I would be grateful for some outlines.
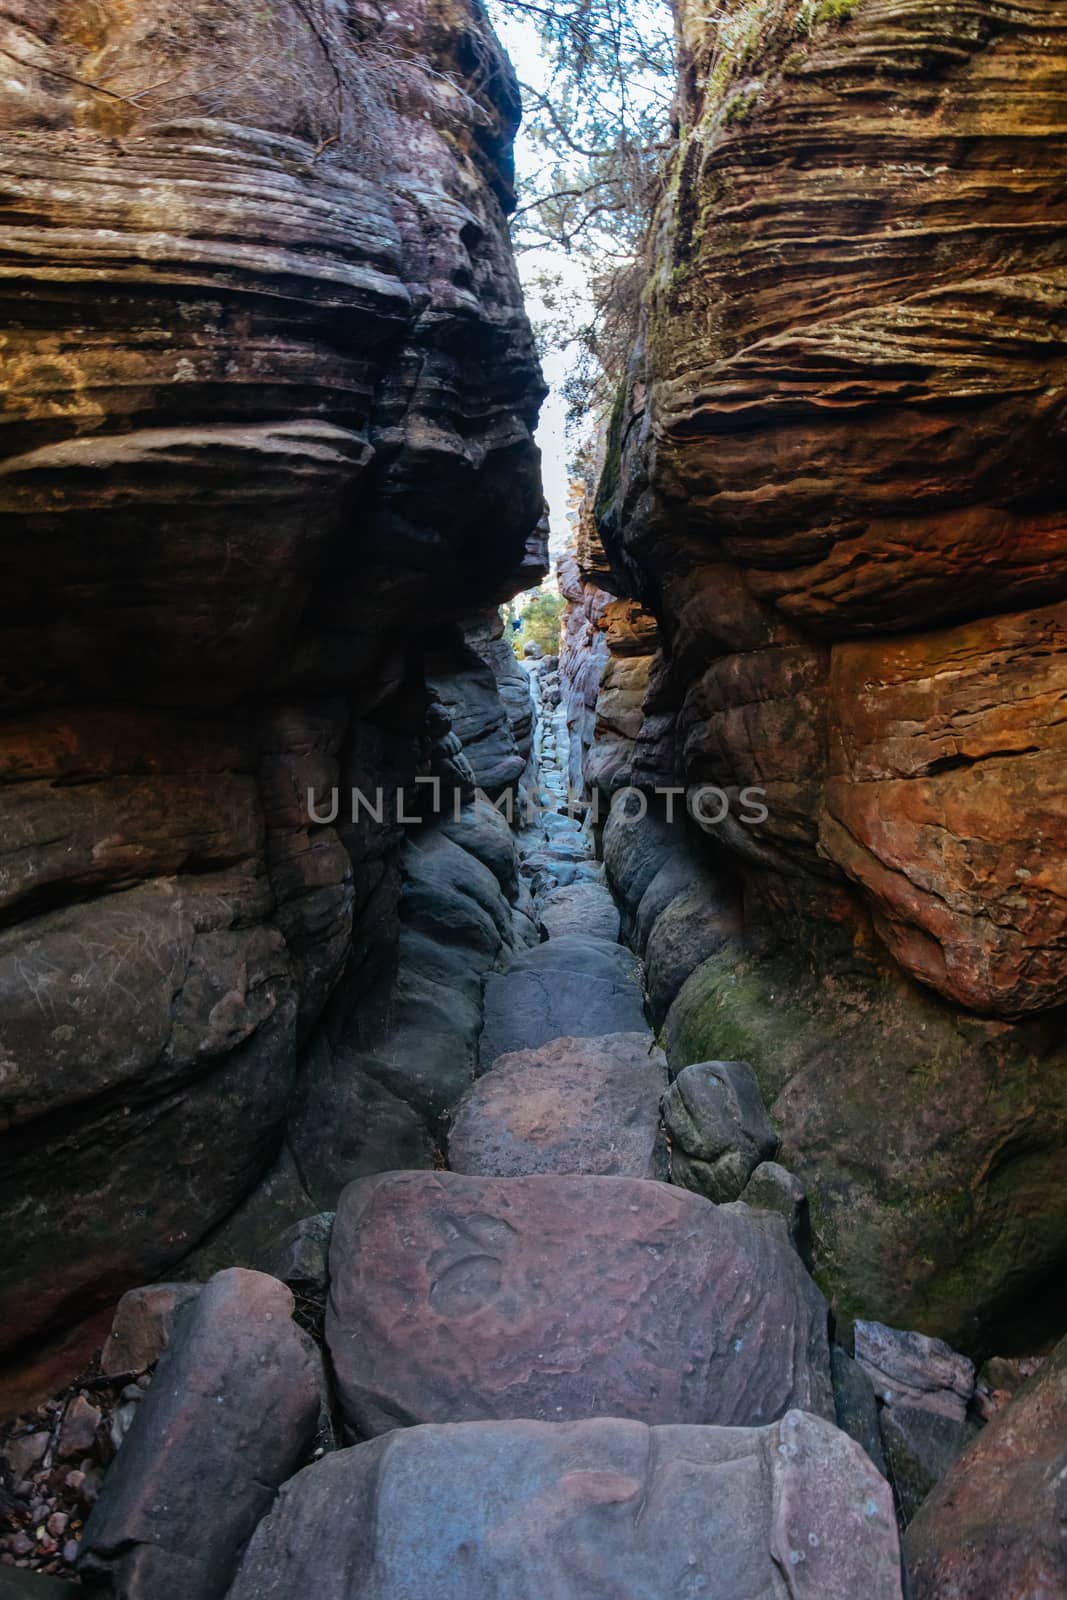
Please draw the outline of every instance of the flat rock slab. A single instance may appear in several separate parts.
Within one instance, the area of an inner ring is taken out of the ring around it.
[[[854,1332],[856,1360],[870,1378],[878,1396],[885,1404],[919,1408],[963,1423],[975,1385],[975,1369],[972,1362],[943,1341],[917,1332],[893,1328],[875,1321],[856,1320]]]
[[[647,1027],[638,964],[629,952],[607,940],[571,935],[553,939],[521,954],[505,974],[489,974],[485,984],[484,1025],[479,1048],[480,1070],[485,1071],[502,1055],[535,1048],[560,1037],[596,1037],[612,1033],[644,1031]]]
[[[555,890],[546,896],[539,907],[541,922],[550,936],[578,933],[609,940],[617,940],[620,932],[620,915],[614,899],[606,886],[594,883],[575,883]]]
[[[719,1600],[901,1600],[899,1549],[889,1490],[853,1441],[819,1418],[792,1411],[781,1422],[759,1429],[643,1425],[615,1419],[556,1425],[526,1421],[435,1426],[400,1431],[325,1458],[288,1483],[252,1541],[228,1600],[287,1600],[298,1594],[321,1600],[609,1600],[696,1596]]]
[[[127,1292],[119,1301],[108,1338],[101,1353],[101,1371],[108,1376],[143,1373],[157,1361],[168,1343],[180,1314],[200,1292],[200,1284],[165,1283],[138,1287]]]
[[[633,1033],[614,1033],[595,1039],[561,1037],[536,1049],[505,1055],[466,1093],[456,1112],[448,1142],[449,1164],[454,1171],[470,1175],[512,1177],[536,1173],[595,1174],[652,1178],[660,1175],[659,1101],[667,1082],[666,1060],[648,1031]]]
[[[366,1438],[400,1425],[453,1420],[574,1420],[594,1416],[626,1417],[654,1424],[677,1422],[753,1426],[775,1421],[793,1406],[833,1418],[825,1301],[788,1244],[785,1229],[760,1227],[761,1212],[725,1212],[689,1192],[642,1179],[579,1176],[471,1177],[445,1172],[397,1172],[360,1179],[342,1193],[331,1245],[326,1334],[345,1418]]]

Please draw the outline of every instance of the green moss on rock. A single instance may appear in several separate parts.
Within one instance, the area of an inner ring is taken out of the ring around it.
[[[1013,1318],[1022,1301],[1031,1296],[1030,1338],[1039,1337],[1043,1289],[1062,1275],[1067,1242],[1067,1173],[1061,1155],[1067,1136],[1067,1045],[1055,1020],[1014,1025],[969,1019],[895,974],[841,975],[827,963],[821,971],[789,954],[757,960],[735,951],[719,953],[691,974],[667,1016],[663,1042],[673,1071],[701,1059],[746,1059],[752,1063],[783,1139],[781,1159],[808,1187],[818,1278],[843,1322],[859,1314],[928,1332],[977,1353],[1013,1338]],[[1061,1312],[1048,1304],[1050,1321]]]

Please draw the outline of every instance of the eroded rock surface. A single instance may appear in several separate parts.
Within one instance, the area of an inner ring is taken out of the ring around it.
[[[616,1032],[636,1032],[645,1030],[644,1001],[638,969],[633,956],[616,944],[576,933],[557,936],[517,955],[504,974],[490,974],[485,985],[484,1028],[479,1045],[479,1069],[484,1072],[503,1054],[539,1047],[560,1036],[593,1038]]]
[[[536,1049],[499,1056],[489,1072],[480,1077],[458,1105],[448,1137],[448,1162],[453,1171],[472,1175],[507,1177],[539,1173],[582,1173],[647,1178],[661,1177],[665,1164],[659,1131],[660,1099],[666,1083],[666,1061],[649,1033],[613,1033],[594,1040],[559,1038]]]
[[[473,1593],[509,1600],[538,1600],[547,1593],[592,1600],[606,1592],[657,1595],[710,1594],[788,1596],[801,1600],[901,1600],[899,1557],[889,1489],[851,1441],[817,1417],[791,1411],[778,1423],[759,1429],[653,1426],[619,1419],[556,1425],[527,1421],[430,1426],[399,1431],[334,1455],[296,1477],[251,1542],[230,1600],[274,1600],[305,1591],[327,1600],[463,1600]]]
[[[375,8],[274,0],[251,11],[216,1],[150,0],[136,8],[108,0],[97,6],[0,6],[4,345],[4,580],[0,597],[0,1007],[3,1017],[6,1270],[0,1288],[4,1341],[37,1360],[42,1339],[112,1301],[124,1286],[161,1276],[240,1203],[276,1158],[303,1051],[342,975],[350,998],[386,981],[398,930],[395,789],[425,770],[427,640],[462,670],[451,636],[544,569],[542,501],[532,430],[542,389],[507,237],[517,85],[478,4]],[[487,769],[513,768],[522,715],[501,712],[492,668],[476,657],[470,671],[485,690],[506,752]],[[392,810],[381,822],[352,815],[348,795],[385,789]],[[390,1086],[370,1077],[378,1121],[389,1113]]]
[[[1067,1548],[1063,1535],[1067,1473],[1067,1344],[1063,1342],[1046,1365],[991,1422],[959,1458],[926,1501],[907,1532],[906,1549],[915,1600],[983,1600],[993,1593],[1004,1600],[1050,1600],[1067,1589]]]
[[[757,1168],[775,1155],[780,1140],[767,1115],[756,1076],[747,1062],[695,1062],[679,1073],[664,1096],[662,1106],[664,1122],[672,1142],[672,1180],[718,1203],[737,1201]]]
[[[500,1179],[441,1173],[397,1173],[361,1180],[343,1194],[332,1238],[327,1338],[346,1421],[365,1436],[420,1422],[529,1418],[559,1422],[593,1416],[623,1416],[653,1423],[680,1421],[748,1426],[773,1421],[793,1405],[832,1417],[826,1306],[784,1236],[755,1225],[756,1213],[728,1213],[666,1184],[624,1178],[547,1176]]]
[[[315,1346],[292,1321],[293,1296],[283,1284],[261,1273],[230,1268],[211,1280],[185,1315],[164,1355],[85,1530],[78,1567],[103,1592],[133,1600],[219,1600],[227,1593],[242,1547],[269,1508],[277,1488],[309,1457],[319,1420],[322,1374]]]
[[[654,230],[643,320],[606,448],[596,518],[610,579],[655,615],[663,655],[645,701],[640,782],[722,790],[729,809],[705,808],[711,871],[736,870],[738,922],[686,977],[686,1044],[671,1065],[731,1054],[753,1061],[813,1210],[817,1265],[843,1308],[982,1348],[1014,1298],[1021,1325],[1060,1270],[1066,1101],[1060,1008],[1067,1002],[1063,812],[1064,560],[1064,305],[1065,17],[1047,1],[946,11],[929,0],[785,3],[716,14],[682,3],[678,145]],[[757,788],[768,815],[752,826],[742,797]],[[755,1014],[765,1006],[783,1012],[778,1029]],[[1051,1307],[1044,1334],[1063,1328]]]

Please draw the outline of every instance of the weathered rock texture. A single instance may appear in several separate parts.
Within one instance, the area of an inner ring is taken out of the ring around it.
[[[666,1061],[647,1033],[615,1033],[595,1039],[560,1038],[532,1050],[518,1051],[498,1058],[491,1070],[478,1079],[457,1107],[448,1138],[449,1166],[455,1172],[500,1177],[557,1172],[656,1178],[665,1175],[660,1132],[660,1100],[666,1085]]]
[[[714,980],[725,1037],[687,1027],[688,1060],[742,1054],[781,1092],[786,1155],[821,1213],[827,1276],[876,1316],[953,1337],[996,1296],[1032,1290],[1061,1263],[1063,1246],[1034,1214],[1067,1207],[1062,1176],[1067,1057],[1043,1019],[1067,1002],[1067,784],[1061,706],[1067,688],[1064,273],[1067,17],[1048,0],[945,8],[928,0],[735,4],[725,16],[682,0],[679,142],[656,227],[649,289],[632,367],[614,419],[598,501],[599,529],[618,584],[655,613],[665,657],[642,746],[660,753],[660,781],[721,786],[734,803],[706,832],[742,871],[748,951],[776,942],[816,955],[805,985],[765,966],[760,996],[794,1008],[782,1035],[821,1008],[824,1038],[790,1050],[792,1067],[753,1055],[752,983],[730,980],[740,955],[717,962]],[[928,1070],[939,1101],[950,1055],[966,1054],[978,1046],[955,1096],[967,1109],[966,1147],[950,1157],[944,1125],[937,1158],[953,1169],[931,1216],[919,1154],[941,1112],[922,1104],[914,1074]],[[839,1205],[854,1219],[856,1256],[887,1267],[860,1280],[832,1244]],[[746,786],[763,788],[769,817],[752,827],[738,814]],[[864,1011],[853,1055],[840,1059],[841,1032]],[[908,1239],[910,1288],[887,1264]]]
[[[542,390],[505,231],[518,100],[514,78],[474,0],[375,7],[273,0],[252,10],[214,0],[42,4],[0,4],[0,188],[5,462],[0,468],[5,543],[0,615],[0,981],[5,1253],[0,1316],[7,1348],[39,1339],[168,1267],[240,1201],[276,1154],[303,1044],[343,972],[351,996],[390,964],[400,883],[395,822],[351,821],[350,788],[391,790],[425,770],[425,649],[451,650],[449,627],[531,581],[541,562],[541,491],[531,430]],[[305,793],[339,784],[346,799],[336,822],[309,823]]]
[[[260,1273],[233,1269],[217,1274],[183,1314],[85,1530],[79,1566],[105,1592],[130,1600],[222,1600],[233,1576],[242,1547],[269,1508],[277,1489],[309,1458],[319,1418],[322,1381],[321,1363],[311,1339],[292,1322],[293,1296],[280,1281]]]
[[[528,1419],[560,1421],[616,1415],[656,1424],[681,1420],[748,1427],[774,1421],[792,1406],[833,1417],[826,1304],[792,1251],[778,1222],[742,1208],[731,1213],[667,1184],[623,1177],[541,1176],[485,1178],[443,1173],[390,1173],[353,1183],[342,1196],[332,1236],[326,1334],[346,1422],[364,1437],[422,1422]]]
[[[657,657],[658,636],[654,617],[634,600],[619,599],[603,585],[613,581],[593,523],[590,505],[583,498],[578,507],[578,536],[575,547],[556,563],[560,588],[568,603],[564,613],[559,668],[562,697],[569,735],[569,784],[575,794],[609,796],[613,790],[630,784],[634,779],[635,749],[645,723],[644,709]]]
[[[473,1594],[508,1600],[531,1600],[549,1594],[592,1600],[607,1594],[767,1596],[767,1600],[900,1600],[899,1553],[888,1488],[852,1442],[821,1419],[791,1411],[781,1422],[758,1430],[643,1425],[618,1419],[555,1425],[527,1421],[430,1426],[402,1431],[333,1455],[293,1479],[254,1537],[229,1600],[275,1600],[310,1591],[320,1600],[461,1600]]]
[[[1064,1538],[1067,1496],[1067,1344],[1062,1342],[1047,1364],[994,1419],[961,1456],[926,1501],[908,1531],[906,1545],[914,1600],[984,1600],[991,1595],[1008,1600],[1048,1600],[1067,1591],[1067,1542]]]

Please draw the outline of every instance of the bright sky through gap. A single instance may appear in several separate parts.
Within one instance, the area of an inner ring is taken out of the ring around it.
[[[544,377],[551,390],[542,409],[537,441],[542,453],[544,487],[550,510],[552,557],[558,555],[569,539],[567,462],[578,440],[567,443],[566,406],[561,389],[574,358],[570,351],[553,351],[543,358]],[[505,17],[500,6],[493,7],[493,21],[497,32],[514,65],[520,81],[546,89],[551,72],[535,26],[527,19],[515,16]],[[564,287],[580,292],[585,286],[585,275],[579,263],[562,252],[536,250],[521,253],[517,259],[530,317],[536,327],[546,312],[535,283],[536,272],[547,268],[561,277]],[[535,171],[543,162],[520,127],[515,149],[519,180]]]

